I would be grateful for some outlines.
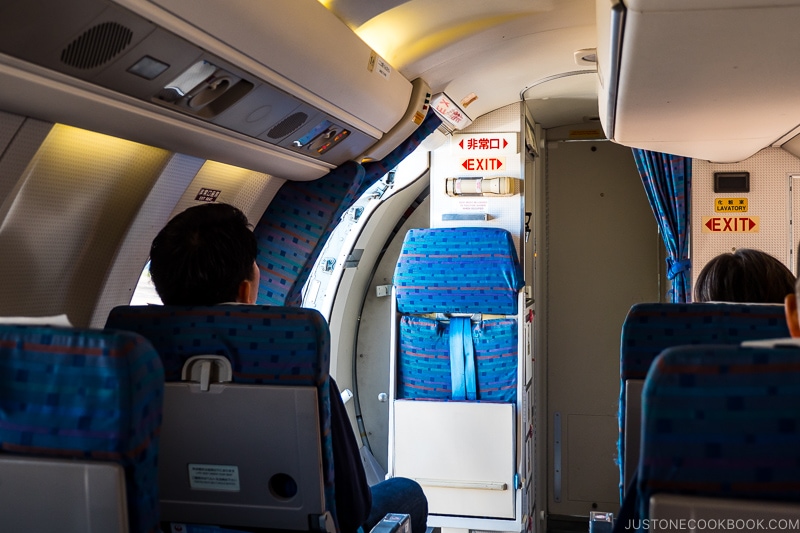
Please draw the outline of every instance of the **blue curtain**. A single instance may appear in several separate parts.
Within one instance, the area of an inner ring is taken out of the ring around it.
[[[689,201],[691,190],[691,158],[637,149],[632,150],[650,204],[659,226],[667,254],[667,276],[673,284],[669,294],[673,303],[692,301],[689,290],[691,263],[689,259]]]

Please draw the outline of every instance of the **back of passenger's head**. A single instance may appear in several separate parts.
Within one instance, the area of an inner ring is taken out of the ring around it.
[[[257,242],[246,217],[239,209],[230,205],[213,203],[195,206],[187,209],[170,220],[154,239],[150,251],[150,274],[157,291],[165,305],[210,305],[236,301],[240,283],[254,277],[254,264],[257,254]]]
[[[783,263],[769,254],[758,250],[742,248],[732,253],[724,253],[717,256],[707,263],[698,276],[694,292],[694,301],[699,302],[717,301],[728,302],[773,303],[783,303],[786,295],[795,291],[795,277]]]

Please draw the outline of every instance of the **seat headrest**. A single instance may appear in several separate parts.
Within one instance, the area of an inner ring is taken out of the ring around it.
[[[621,379],[643,379],[656,356],[664,349],[672,346],[696,344],[737,344],[747,340],[755,340],[788,337],[789,333],[785,318],[783,304],[769,304],[704,302],[700,303],[642,303],[632,306],[623,324],[621,340]]]
[[[327,323],[320,313],[313,309],[270,306],[225,304],[212,306],[120,306],[112,310],[106,323],[106,328],[134,331],[148,339],[162,357],[167,381],[180,381],[183,365],[190,357],[198,355],[220,355],[231,361],[234,383],[319,385],[329,377],[330,339]]]

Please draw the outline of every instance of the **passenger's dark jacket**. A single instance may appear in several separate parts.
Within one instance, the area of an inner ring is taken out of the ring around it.
[[[332,377],[330,380],[331,432],[334,466],[335,492],[335,503],[340,533],[354,533],[367,520],[372,504],[372,498],[356,440],[337,385]]]

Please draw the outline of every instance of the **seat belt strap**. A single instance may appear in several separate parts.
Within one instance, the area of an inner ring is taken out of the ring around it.
[[[476,400],[476,382],[474,352],[470,318],[450,318],[449,334],[452,399],[457,400]]]

